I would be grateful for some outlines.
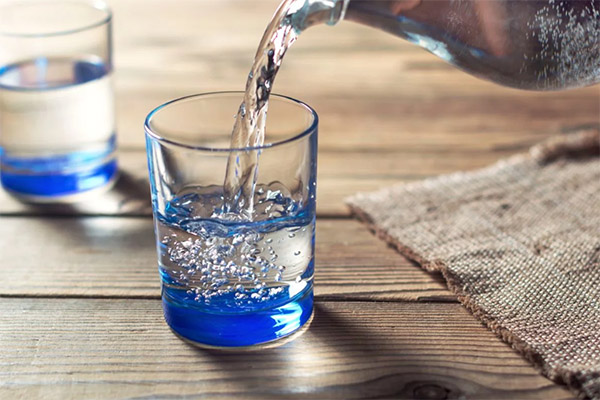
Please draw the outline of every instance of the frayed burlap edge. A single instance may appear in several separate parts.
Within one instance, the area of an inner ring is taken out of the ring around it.
[[[488,328],[504,341],[521,354],[539,371],[548,378],[560,384],[564,384],[580,399],[590,399],[594,394],[586,393],[580,382],[572,371],[552,371],[544,365],[543,360],[522,340],[507,329],[501,326],[482,309],[475,304],[468,293],[464,292],[442,260],[427,260],[413,249],[399,242],[384,230],[379,228],[366,213],[346,201],[351,213],[363,223],[378,237],[396,249],[399,253],[418,264],[428,272],[438,272],[442,274],[450,291],[457,296],[458,301]],[[529,154],[513,156],[510,161],[516,161],[523,158],[530,158],[534,160],[541,166],[562,159],[574,159],[600,155],[600,126],[577,132],[551,138],[540,144],[531,148]],[[503,160],[491,167],[502,164]]]

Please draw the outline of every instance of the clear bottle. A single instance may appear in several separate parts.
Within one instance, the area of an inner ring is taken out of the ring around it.
[[[304,26],[310,25],[317,20],[334,23],[342,19],[356,22],[386,31],[419,45],[437,56],[469,73],[500,84],[522,89],[541,90],[557,90],[585,86],[600,82],[600,0],[306,0],[307,14],[314,16]]]

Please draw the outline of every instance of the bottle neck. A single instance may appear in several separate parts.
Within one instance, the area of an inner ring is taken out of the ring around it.
[[[293,26],[300,32],[311,26],[321,24],[335,25],[338,22],[344,18],[350,0],[305,0],[304,4],[301,9],[292,16]]]

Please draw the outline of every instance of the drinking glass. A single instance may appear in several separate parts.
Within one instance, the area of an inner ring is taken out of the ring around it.
[[[145,122],[147,150],[159,269],[162,280],[162,301],[166,321],[177,335],[200,346],[223,348],[268,345],[299,330],[312,317],[313,295],[317,130],[318,118],[314,110],[302,102],[283,96],[271,95],[264,146],[231,150],[229,146],[236,112],[243,97],[243,92],[221,92],[196,95],[174,100],[159,107],[150,113]],[[259,158],[253,195],[254,204],[250,213],[231,212],[225,203],[224,182],[229,159],[240,159],[252,152]]]
[[[35,202],[51,202],[76,200],[84,193],[107,187],[116,177],[114,108],[112,82],[111,12],[104,3],[97,1],[46,0],[4,2],[0,7],[0,179],[5,189],[22,199]]]

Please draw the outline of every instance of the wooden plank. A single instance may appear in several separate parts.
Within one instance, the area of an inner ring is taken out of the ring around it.
[[[281,347],[253,352],[222,352],[201,350],[187,345],[172,334],[163,321],[160,302],[156,300],[40,299],[0,299],[0,397],[15,399],[40,398],[53,399],[104,398],[173,398],[182,396],[221,398],[257,397],[264,398],[425,398],[564,399],[573,397],[566,389],[544,378],[522,358],[481,325],[458,304],[317,302],[313,323],[304,334]]]
[[[458,148],[470,148],[480,142],[505,146],[523,142],[532,143],[560,128],[586,123],[599,123],[600,91],[598,86],[571,91],[539,93],[509,89],[469,76],[416,46],[374,29],[343,21],[335,27],[321,26],[306,30],[290,51],[275,84],[274,90],[306,101],[317,109],[321,117],[321,148],[405,148],[413,144],[446,148],[448,140]],[[168,9],[153,1],[132,0],[127,2],[114,2],[116,78],[119,142],[126,146],[143,146],[142,121],[152,108],[175,97],[209,91],[242,89],[260,37],[268,20],[278,4],[278,0],[254,2],[250,6],[242,1],[175,1]],[[234,29],[222,21],[236,21]]]
[[[348,216],[349,212],[343,199],[359,191],[369,191],[394,184],[422,179],[429,176],[482,167],[492,163],[515,152],[514,148],[499,148],[494,151],[425,151],[404,150],[398,149],[369,151],[368,149],[358,150],[320,151],[318,173],[318,194],[317,211],[319,216]],[[0,189],[0,215],[151,215],[150,197],[145,152],[141,150],[124,150],[119,153],[121,176],[112,190],[78,203],[67,205],[44,205],[38,206],[19,202]]]
[[[594,87],[569,92],[535,93],[511,91],[505,96],[498,98],[488,96],[483,89],[480,96],[464,97],[458,89],[455,97],[445,97],[440,94],[433,98],[415,99],[402,93],[395,95],[388,92],[379,97],[363,97],[358,93],[339,94],[338,87],[346,83],[342,82],[325,94],[285,90],[281,91],[306,101],[317,110],[320,117],[320,134],[319,143],[321,151],[350,150],[373,150],[426,152],[447,150],[456,151],[494,151],[508,148],[519,149],[526,148],[562,130],[588,124],[600,124],[600,88]],[[191,93],[183,92],[174,95],[155,93],[152,88],[119,92],[117,101],[120,105],[118,138],[121,145],[127,148],[144,148],[144,139],[141,125],[146,114],[154,107],[174,97]]]
[[[175,92],[184,90],[188,93],[210,90],[234,90],[243,88],[256,48],[264,30],[279,1],[274,0],[255,2],[210,0],[196,1],[174,0],[167,8],[158,0],[111,1],[115,14],[115,56],[119,85],[123,88],[135,87]],[[453,97],[466,92],[480,97],[486,88],[487,95],[504,95],[511,91],[469,76],[412,44],[374,29],[344,21],[335,27],[319,26],[305,31],[287,56],[276,85],[281,88],[310,86],[318,91],[330,92],[332,85],[339,85],[354,94],[358,87],[378,97],[395,89],[402,89],[391,93],[432,98],[439,94],[447,94]]]
[[[334,28],[323,26],[308,30],[291,50],[274,90],[301,98],[316,107],[321,117],[318,215],[332,216],[349,215],[342,199],[348,195],[437,174],[480,167],[528,147],[561,130],[584,124],[600,124],[600,90],[599,86],[572,91],[545,93],[527,92],[504,88],[468,76],[415,46],[376,30],[350,23],[342,23]],[[111,1],[115,14],[116,97],[118,112],[118,136],[121,147],[120,160],[123,176],[113,191],[75,206],[61,207],[31,207],[15,201],[0,190],[0,214],[150,215],[144,156],[135,152],[143,148],[143,120],[148,112],[157,105],[178,96],[204,91],[241,89],[258,40],[279,0],[265,0],[257,2],[210,0],[197,1],[175,0],[167,8],[158,0]]]
[[[88,296],[161,297],[152,222],[149,218],[36,218],[4,217],[0,224],[0,237],[8,238],[0,243],[0,274],[5,277],[0,283],[0,295],[23,296]],[[417,301],[435,299],[453,301],[454,297],[449,292],[440,276],[427,273],[405,259],[372,235],[358,222],[351,220],[321,220],[317,224],[315,293],[317,297],[332,299],[364,299]]]

